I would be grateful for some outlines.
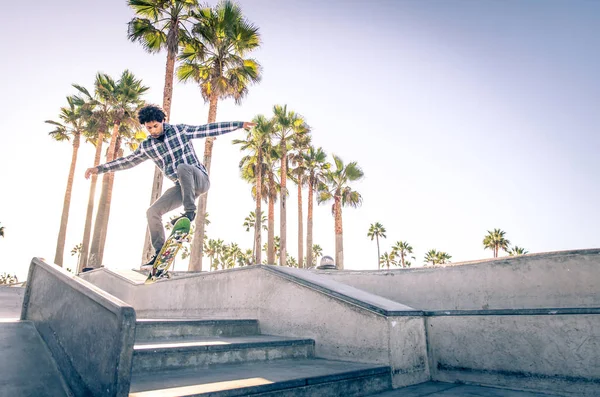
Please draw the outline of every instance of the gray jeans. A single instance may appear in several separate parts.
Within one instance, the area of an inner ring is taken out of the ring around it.
[[[186,164],[180,164],[177,168],[178,181],[176,185],[167,190],[160,198],[155,201],[147,211],[148,226],[150,233],[152,245],[157,252],[161,249],[165,241],[165,236],[164,227],[162,223],[162,216],[166,213],[171,211],[183,205],[185,212],[191,212],[196,210],[195,200],[199,195],[208,191],[210,186],[210,182],[208,176],[195,166]]]

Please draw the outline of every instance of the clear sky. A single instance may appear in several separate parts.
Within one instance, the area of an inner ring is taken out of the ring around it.
[[[429,1],[299,1],[241,0],[244,14],[260,28],[263,44],[253,56],[263,65],[263,82],[253,87],[240,107],[227,100],[219,105],[217,121],[249,120],[259,113],[271,115],[273,104],[283,104],[305,116],[313,131],[313,143],[347,161],[358,161],[366,178],[353,186],[365,199],[360,209],[343,209],[345,266],[349,269],[376,269],[376,244],[366,236],[370,224],[379,220],[387,229],[387,238],[381,242],[382,253],[398,240],[408,240],[415,249],[417,267],[422,265],[424,252],[433,248],[451,253],[453,262],[491,257],[491,252],[483,249],[482,240],[488,229],[502,228],[510,241],[533,252],[599,247],[600,231],[598,172],[600,165],[600,110],[600,2],[591,0]],[[0,43],[2,84],[0,130],[0,221],[6,236],[0,240],[0,271],[26,276],[31,257],[38,256],[53,260],[72,146],[51,140],[46,119],[56,119],[66,96],[75,93],[72,82],[91,88],[98,70],[117,77],[128,68],[151,88],[145,100],[161,104],[166,54],[150,55],[126,39],[126,25],[133,15],[124,0],[87,1],[61,0],[28,6],[15,1],[5,4]],[[154,165],[147,163],[116,174],[104,263],[108,267],[131,268],[139,266]],[[242,130],[216,140],[208,205],[211,220],[207,235],[250,248],[253,240],[241,225],[255,205],[237,167],[242,154],[230,141],[244,136]],[[68,252],[81,241],[90,182],[83,178],[84,169],[93,164],[93,147],[88,144],[80,149],[68,228],[65,266],[74,268],[76,261]],[[195,85],[175,85],[171,120],[178,123],[205,124],[208,111]],[[324,254],[334,255],[334,225],[329,204],[315,209],[315,242],[323,247]],[[288,253],[297,258],[297,202],[294,188],[288,203]],[[204,152],[202,140],[195,142],[198,154]],[[181,270],[187,266],[179,259],[175,268]]]

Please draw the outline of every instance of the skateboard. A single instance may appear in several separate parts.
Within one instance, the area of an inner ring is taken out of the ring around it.
[[[176,222],[170,234],[158,255],[152,269],[149,274],[144,284],[151,284],[162,278],[170,278],[171,275],[168,271],[173,263],[178,252],[181,247],[184,240],[188,235],[190,231],[191,221],[187,218],[183,217]]]

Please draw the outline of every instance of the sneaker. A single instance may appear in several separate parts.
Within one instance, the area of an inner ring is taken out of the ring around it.
[[[188,211],[190,212],[186,212],[182,213],[179,217],[177,217],[170,221],[171,224],[174,225],[180,219],[185,217],[192,221],[195,219],[196,213],[195,211]]]
[[[141,266],[141,270],[143,270],[147,271],[152,269],[157,257],[157,254],[154,254],[147,263],[146,263]]]

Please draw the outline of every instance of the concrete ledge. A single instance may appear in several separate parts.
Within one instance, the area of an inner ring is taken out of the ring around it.
[[[38,258],[33,258],[30,267],[21,315],[22,320],[32,321],[51,352],[68,385],[75,395],[104,396],[127,396],[129,391],[131,368],[135,329],[135,312],[132,307],[91,284],[72,275],[56,265],[47,264]]]
[[[554,316],[580,314],[600,314],[600,308],[544,308],[542,309],[509,309],[487,310],[459,310],[437,311],[425,311],[424,315],[428,317],[439,316],[543,316],[545,315]]]
[[[588,249],[523,255],[514,257],[505,257],[444,265],[384,271],[312,271],[320,276],[343,283],[420,310],[432,311],[508,309],[559,308],[600,308],[600,249]],[[427,290],[428,294],[422,294],[422,290]]]
[[[285,267],[280,267],[265,265],[257,266],[286,279],[333,297],[360,307],[373,312],[388,316],[409,316],[422,315],[423,312],[394,301],[379,296],[321,276],[304,270]]]

